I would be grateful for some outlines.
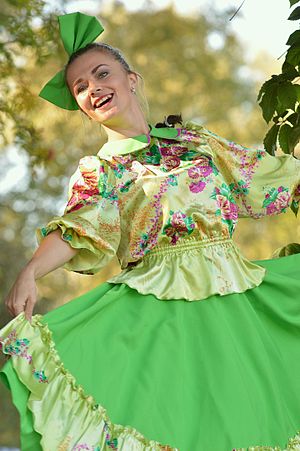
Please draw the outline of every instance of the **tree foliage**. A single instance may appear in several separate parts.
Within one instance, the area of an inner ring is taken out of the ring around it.
[[[297,30],[290,35],[286,43],[289,47],[286,53],[284,61],[282,65],[282,70],[280,74],[274,75],[262,85],[258,95],[258,100],[261,107],[264,119],[268,124],[272,119],[273,123],[272,126],[267,133],[264,140],[264,144],[267,150],[270,154],[274,154],[278,143],[283,151],[288,154],[294,154],[295,148],[300,139],[300,35],[300,30]],[[300,6],[296,6],[287,19],[295,22],[300,20]],[[289,0],[291,8],[299,2],[299,0]]]
[[[46,151],[39,128],[35,126],[28,112],[36,109],[37,101],[32,89],[33,83],[27,76],[26,66],[30,60],[37,67],[47,60],[51,54],[56,53],[59,46],[55,12],[45,14],[45,2],[41,0],[0,0],[0,18],[1,22],[0,35],[0,57],[1,61],[0,72],[0,130],[3,144],[14,143],[29,153],[31,159],[35,160]]]

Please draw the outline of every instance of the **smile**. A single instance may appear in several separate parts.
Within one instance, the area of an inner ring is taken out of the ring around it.
[[[111,101],[113,97],[113,94],[108,94],[98,99],[94,104],[94,108],[96,109],[100,109],[105,106],[109,104]]]

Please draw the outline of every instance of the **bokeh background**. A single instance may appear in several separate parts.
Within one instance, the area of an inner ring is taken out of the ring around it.
[[[166,114],[182,113],[184,119],[193,119],[219,134],[249,147],[261,147],[267,128],[256,100],[260,85],[273,74],[279,73],[286,47],[285,42],[296,26],[286,20],[289,14],[289,1],[259,0],[246,0],[238,14],[230,21],[242,1],[236,0],[209,0],[97,1],[0,0],[0,87],[0,200],[1,206],[0,241],[1,257],[0,266],[1,326],[11,319],[4,307],[4,299],[18,272],[30,257],[36,247],[35,228],[44,225],[53,215],[62,214],[66,202],[68,179],[75,170],[79,159],[84,155],[97,153],[104,139],[99,127],[89,121],[78,112],[72,113],[60,110],[37,97],[38,90],[66,63],[66,56],[58,37],[56,14],[78,11],[98,15],[105,28],[101,39],[121,49],[134,69],[143,75],[144,91],[149,103],[149,122],[154,123],[162,120]],[[234,237],[246,256],[252,260],[269,259],[277,248],[299,240],[300,224],[291,211],[279,216],[259,220],[241,219]],[[118,263],[114,261],[95,276],[83,276],[58,270],[38,281],[39,299],[35,312],[43,313],[92,288],[120,270]],[[0,385],[0,446],[18,447],[19,418],[10,400],[9,390]]]

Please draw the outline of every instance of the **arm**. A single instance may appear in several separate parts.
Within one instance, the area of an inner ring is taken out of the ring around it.
[[[36,302],[36,285],[35,281],[45,275],[61,266],[73,258],[76,254],[78,250],[73,248],[61,238],[61,234],[60,230],[56,230],[48,235],[41,243],[39,247],[34,254],[32,258],[18,276],[5,301],[6,306],[10,313],[15,316],[24,311],[27,319],[31,320],[33,309]]]
[[[286,212],[287,208],[292,205],[297,208],[300,201],[300,161],[291,155],[271,156],[263,149],[248,148],[227,140],[196,124],[188,123],[189,130],[195,133],[199,141],[198,145],[201,152],[205,152],[212,156],[214,164],[220,172],[224,182],[220,184],[214,192],[214,196],[225,202],[230,201],[231,204],[236,204],[238,217],[250,217],[257,219],[267,215],[275,215]]]
[[[36,287],[35,280],[61,266],[69,270],[87,274],[94,274],[106,265],[116,254],[120,241],[121,232],[119,212],[115,186],[115,177],[104,162],[100,161],[98,157],[86,157],[80,160],[80,164],[71,181],[69,200],[63,216],[53,218],[46,226],[38,230],[38,239],[41,243],[33,257],[19,275],[6,300],[6,306],[13,316],[25,311],[26,319],[31,318],[36,299]],[[101,185],[101,192],[98,190]]]

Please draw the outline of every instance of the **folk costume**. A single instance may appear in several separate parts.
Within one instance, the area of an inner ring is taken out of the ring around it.
[[[20,414],[22,451],[69,451],[74,450],[164,451],[300,450],[300,341],[300,255],[260,261],[248,261],[231,239],[239,217],[259,218],[286,212],[289,206],[300,202],[300,161],[289,155],[273,157],[263,150],[249,149],[220,137],[200,125],[188,121],[182,128],[157,128],[150,125],[148,134],[104,144],[97,155],[82,158],[70,184],[69,200],[63,216],[54,218],[38,232],[39,240],[59,228],[63,237],[79,253],[64,266],[69,270],[90,274],[95,273],[117,255],[122,267],[121,273],[89,292],[43,315],[34,315],[31,325],[21,313],[0,331],[1,352],[11,357],[2,369],[1,378],[11,391],[13,401]],[[77,13],[61,17],[78,24],[83,15]]]

